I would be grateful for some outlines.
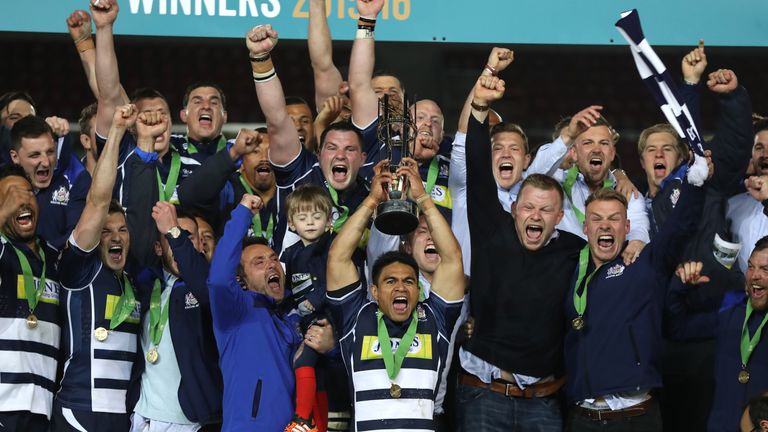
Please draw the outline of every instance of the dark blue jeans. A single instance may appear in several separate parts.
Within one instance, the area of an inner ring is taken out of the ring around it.
[[[460,384],[457,393],[458,423],[460,432],[558,432],[562,431],[562,419],[559,400],[555,397],[539,398],[531,399],[508,397],[487,389]]]

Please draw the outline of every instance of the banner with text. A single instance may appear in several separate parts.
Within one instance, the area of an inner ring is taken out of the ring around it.
[[[642,14],[649,39],[656,45],[695,45],[699,38],[704,38],[708,46],[768,46],[768,2],[761,0],[733,0],[726,2],[704,2],[693,0],[645,0],[641,3],[625,0],[592,0],[586,3],[564,0],[538,1],[524,0],[386,0],[376,28],[376,39],[384,41],[422,41],[521,44],[577,44],[600,45],[622,44],[612,24],[619,12],[637,7]],[[114,33],[129,35],[223,38],[240,38],[251,26],[268,23],[278,30],[282,38],[306,39],[310,0],[119,0],[120,12]],[[4,0],[1,8],[0,31],[66,33],[65,19],[74,9],[88,9],[88,0]],[[351,40],[356,29],[356,0],[326,0],[326,13],[334,40]]]

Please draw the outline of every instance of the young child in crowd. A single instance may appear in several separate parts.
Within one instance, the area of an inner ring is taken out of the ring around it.
[[[323,321],[329,318],[324,313],[326,290],[326,267],[328,251],[335,236],[331,229],[333,204],[326,190],[316,185],[307,184],[299,187],[287,197],[286,208],[288,227],[300,237],[299,241],[284,250],[279,259],[285,264],[285,274],[290,283],[291,292],[289,303],[302,317],[301,326],[304,333],[314,324],[323,325]],[[294,418],[286,428],[285,432],[301,432],[334,430],[328,426],[329,403],[333,412],[348,412],[349,402],[347,393],[346,378],[341,361],[320,357],[315,350],[303,343],[294,360],[296,383],[296,408]],[[360,253],[356,261],[361,269],[364,261],[364,254]],[[326,385],[331,386],[339,391],[326,392]],[[333,401],[328,401],[328,394],[332,394]]]

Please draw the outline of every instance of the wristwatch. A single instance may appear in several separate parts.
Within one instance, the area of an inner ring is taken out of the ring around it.
[[[173,239],[177,239],[180,237],[181,233],[181,229],[179,226],[176,226],[172,227],[167,231],[166,236]]]

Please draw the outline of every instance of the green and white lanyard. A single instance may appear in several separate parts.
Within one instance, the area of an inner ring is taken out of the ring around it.
[[[180,155],[176,150],[171,150],[171,167],[167,178],[167,182],[163,185],[160,175],[159,170],[156,169],[156,174],[157,178],[159,199],[161,201],[169,202],[174,194],[178,180],[181,164],[180,159]]]
[[[34,282],[34,276],[28,259],[24,253],[13,245],[8,238],[2,235],[3,240],[12,247],[19,261],[22,272],[24,287],[30,313],[33,313],[38,303],[46,284],[46,259],[44,251],[37,240],[36,242],[38,253],[42,262],[42,269],[40,277],[40,283],[36,286]]]
[[[274,224],[273,215],[270,214],[266,231],[263,231],[262,224],[259,211],[252,218],[252,227],[255,237],[262,237],[268,240],[272,239],[274,228]],[[240,174],[239,177],[240,182],[244,188],[249,194],[253,195],[254,193],[251,187],[244,178],[242,174]]]
[[[760,340],[763,328],[768,320],[768,314],[767,312],[751,339],[749,336],[748,321],[753,311],[751,301],[747,301],[745,320],[744,320],[742,330],[740,346],[740,355],[742,363],[742,369],[746,369],[749,360],[754,348]]]
[[[167,324],[169,316],[169,312],[170,298],[169,298],[164,307],[161,307],[161,283],[159,279],[155,279],[150,301],[150,324],[149,328],[150,338],[155,347],[160,344],[163,332]]]
[[[418,320],[416,308],[414,309],[409,326],[401,339],[397,349],[393,354],[389,333],[383,318],[383,312],[380,310],[376,311],[378,328],[377,329],[380,348],[385,367],[390,380],[394,380],[400,371],[403,362],[415,337]],[[393,395],[393,397],[399,397],[399,392],[397,396]]]
[[[110,330],[113,330],[128,318],[134,310],[136,304],[134,291],[132,285],[124,273],[122,277],[123,283],[123,292],[114,307],[109,326]]]
[[[572,190],[579,173],[577,166],[573,166],[566,172],[566,176],[563,185],[564,192],[568,199],[579,223],[583,224],[585,219],[584,213],[575,205],[572,196]],[[610,188],[613,186],[613,182],[607,177],[603,182],[602,188]]]
[[[225,137],[222,134],[217,141],[216,149],[216,153],[226,147],[227,141]],[[187,145],[187,152],[190,154],[195,154],[199,152],[195,145],[191,143],[187,137],[185,137],[185,141]]]
[[[583,316],[586,310],[588,291],[588,287],[593,277],[600,269],[602,265],[596,267],[586,278],[583,289],[579,294],[579,288],[584,280],[589,263],[589,245],[585,245],[580,252],[579,259],[579,266],[577,279],[575,284],[573,297],[574,307],[578,315],[572,322],[572,325],[575,330],[581,330],[584,325],[584,320]]]
[[[349,216],[349,207],[339,204],[338,193],[331,185],[326,182],[329,193],[332,199],[333,203],[335,207],[341,210],[337,219],[333,223],[332,228],[334,232],[339,232]]]
[[[431,161],[428,169],[427,178],[425,189],[426,194],[430,196],[435,185],[438,176],[439,168],[438,158],[436,155]]]

